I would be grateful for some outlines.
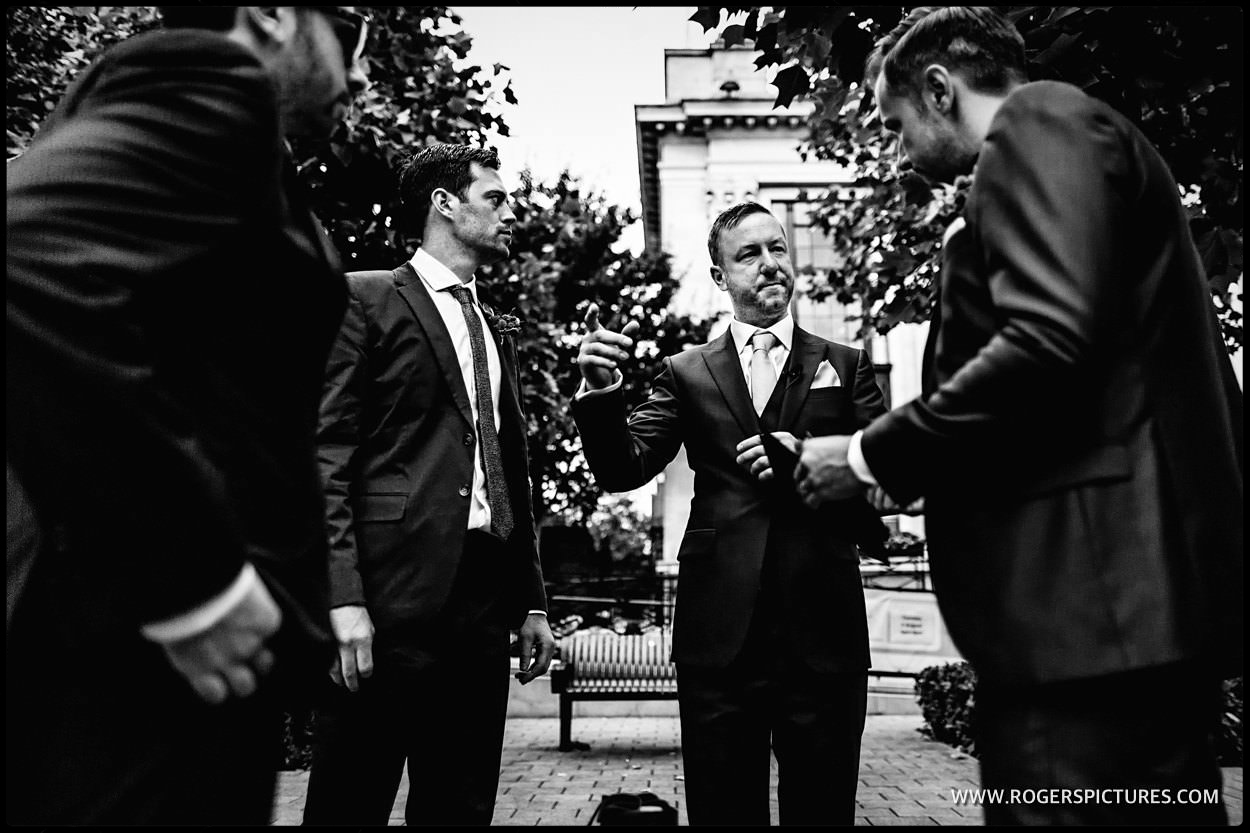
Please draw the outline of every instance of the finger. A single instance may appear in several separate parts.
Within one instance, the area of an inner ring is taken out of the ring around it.
[[[628,358],[629,354],[625,351],[604,342],[588,343],[583,346],[580,351],[581,355],[588,356],[592,355],[617,361],[622,361]]]
[[[257,687],[256,677],[249,665],[235,665],[225,668],[222,674],[228,685],[231,693],[240,698],[245,698],[253,694]]]
[[[633,344],[633,340],[626,335],[605,329],[600,329],[593,334],[585,343],[587,347],[597,344],[606,344],[610,346],[626,349],[632,348]]]
[[[774,478],[774,473],[771,466],[763,471],[757,476],[760,481],[768,481]]]
[[[766,455],[762,447],[755,447],[744,452],[738,455],[736,459],[737,464],[748,468],[753,462]]]
[[[584,322],[589,332],[595,332],[601,329],[601,325],[598,316],[599,310],[597,304],[591,303],[588,308],[584,320]]]
[[[341,663],[341,667],[344,683],[348,690],[354,692],[358,690],[358,678],[356,665],[355,652],[354,648],[348,647],[341,647],[339,651]]]
[[[624,336],[631,339],[640,331],[640,324],[636,321],[630,321],[622,328],[621,333]]]
[[[371,645],[366,644],[361,646],[356,649],[356,661],[358,673],[361,678],[367,678],[371,676],[373,672],[374,666]]]
[[[751,464],[750,471],[752,475],[757,475],[766,469],[770,468],[770,463],[767,456],[761,456]]]
[[[533,663],[533,645],[532,638],[526,635],[519,636],[519,666],[521,670],[517,673],[517,678],[522,684],[526,684],[534,678],[532,671]]]
[[[538,654],[533,667],[534,676],[537,677],[546,673],[554,656],[555,650],[555,643],[551,640],[540,641]]]
[[[346,685],[341,671],[340,660],[336,657],[332,666],[329,671],[331,678],[335,684],[341,686]]]
[[[584,366],[598,367],[613,370],[617,369],[617,362],[609,359],[598,356],[583,354],[579,359],[579,363]]]
[[[216,674],[201,674],[190,679],[190,683],[193,689],[200,698],[211,704],[220,704],[226,700],[229,692],[225,680]]]
[[[755,435],[744,440],[737,445],[735,450],[740,454],[748,449],[762,445],[762,439],[760,435]]]
[[[257,675],[264,676],[270,672],[275,662],[275,658],[273,652],[266,648],[261,648],[252,659],[251,664]]]

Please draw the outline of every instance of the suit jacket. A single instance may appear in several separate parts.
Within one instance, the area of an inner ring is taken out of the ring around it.
[[[321,492],[315,461],[314,437],[321,372],[347,296],[337,257],[299,197],[278,125],[278,105],[272,83],[252,52],[215,33],[179,29],[138,36],[110,50],[78,80],[26,152],[7,166],[6,452],[48,534],[26,592],[60,598],[64,618],[81,620],[105,644],[122,632],[137,638],[140,624],[180,614],[223,592],[250,560],[284,611],[278,667],[283,674],[303,667],[320,679],[333,654],[328,622]],[[311,652],[302,664],[289,651]]]
[[[775,565],[780,601],[793,649],[817,670],[850,670],[868,667],[867,632],[857,550],[841,529],[831,528],[825,515],[804,509],[794,494],[781,495],[735,463],[738,443],[761,432],[730,332],[698,348],[666,358],[648,399],[627,416],[621,389],[574,400],[573,411],[589,465],[601,487],[613,492],[636,489],[661,472],[684,443],[695,477],[689,522],[679,552],[679,601],[675,611],[673,660],[680,664],[715,668],[726,667],[740,651],[756,606],[770,533],[779,562]],[[884,412],[884,400],[866,353],[822,339],[795,327],[790,359],[778,382],[782,398],[777,429],[798,435],[851,432]],[[819,363],[827,358],[846,386],[809,390]]]
[[[874,475],[896,500],[925,495],[931,569],[944,618],[958,647],[984,676],[1018,684],[1082,678],[1185,659],[1205,659],[1232,671],[1240,667],[1243,648],[1242,398],[1219,334],[1206,281],[1172,177],[1160,156],[1137,129],[1114,110],[1064,83],[1038,82],[1018,88],[1001,106],[980,154],[966,208],[967,227],[949,240],[941,281],[940,328],[933,328],[931,378],[935,389],[871,425],[863,435],[863,452]]]
[[[414,267],[407,263],[394,270],[348,273],[350,303],[327,366],[319,433],[319,458],[326,491],[332,606],[365,605],[378,630],[429,623],[442,610],[460,563],[470,508],[474,458],[478,451],[470,401],[447,328]],[[525,421],[518,396],[519,382],[515,345],[490,330],[499,348],[501,369],[499,438],[515,525],[508,539],[508,604],[517,627],[530,609],[547,608],[531,508]]]

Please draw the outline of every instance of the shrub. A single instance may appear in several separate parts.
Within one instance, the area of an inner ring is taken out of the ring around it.
[[[970,755],[976,756],[973,728],[976,677],[972,668],[966,661],[925,668],[917,675],[916,692],[925,722],[920,731],[927,736],[955,747]]]
[[[962,662],[925,668],[917,675],[916,692],[925,722],[920,731],[927,736],[955,747],[975,757],[976,749],[973,719],[975,700],[976,676],[970,664]],[[1243,766],[1243,678],[1223,682],[1223,697],[1220,728],[1216,738],[1217,759],[1220,766]]]
[[[312,761],[313,742],[315,722],[314,714],[309,708],[285,712],[283,739],[284,748],[281,771],[310,769]]]

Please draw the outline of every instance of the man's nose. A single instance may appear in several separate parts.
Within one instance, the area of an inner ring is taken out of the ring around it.
[[[760,268],[762,272],[770,275],[775,273],[779,267],[779,263],[770,251],[764,250],[763,257]]]
[[[896,170],[900,173],[905,173],[911,171],[913,167],[903,145],[901,138],[896,141]]]
[[[368,69],[367,62],[363,57],[353,63],[349,69],[347,77],[348,90],[353,97],[357,97],[363,94],[370,86],[370,82],[368,78]]]
[[[510,227],[518,220],[510,204],[506,202],[502,206],[500,219],[506,226]]]

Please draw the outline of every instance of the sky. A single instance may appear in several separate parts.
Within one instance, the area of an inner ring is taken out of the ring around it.
[[[687,22],[696,7],[452,7],[473,39],[469,59],[485,68],[496,62],[509,66],[517,104],[501,111],[513,135],[496,139],[506,180],[528,165],[541,180],[554,180],[565,167],[584,182],[584,191],[598,191],[619,206],[641,210],[633,105],[664,103],[663,53],[665,48],[705,48],[710,40],[699,25]]]

